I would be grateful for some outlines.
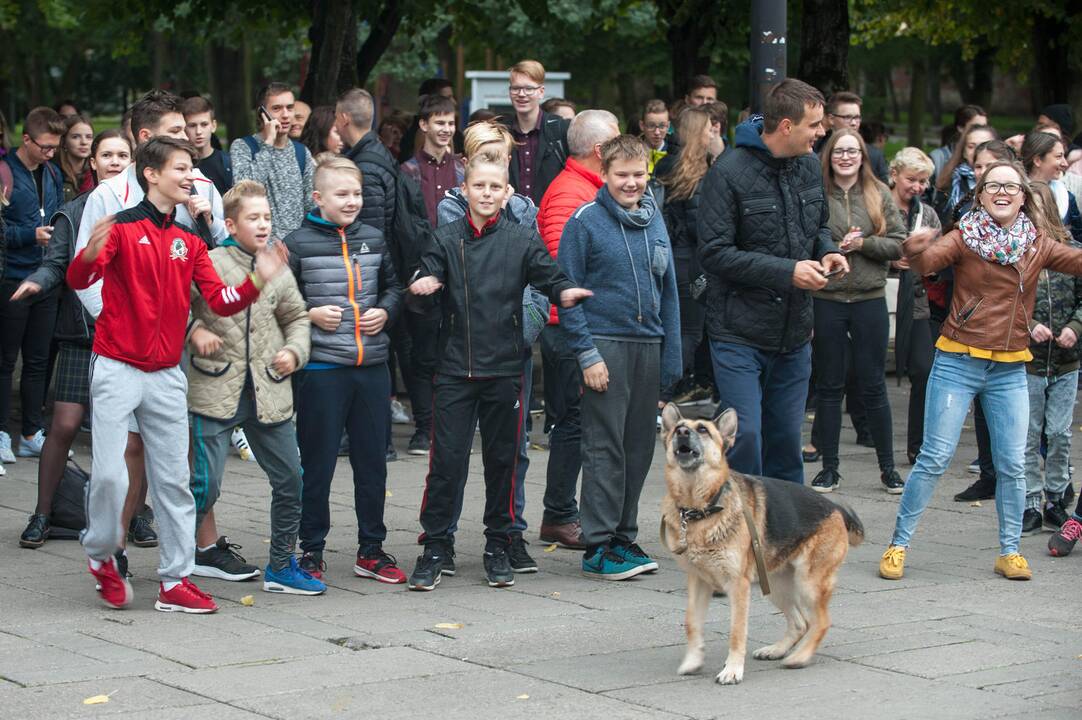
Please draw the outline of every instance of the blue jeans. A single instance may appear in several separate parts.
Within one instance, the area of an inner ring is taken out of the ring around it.
[[[1070,447],[1071,428],[1078,385],[1078,369],[1059,376],[1049,377],[1026,374],[1030,408],[1025,460],[1026,504],[1029,508],[1040,509],[1042,488],[1049,501],[1060,500],[1069,481]],[[1043,479],[1040,466],[1040,448],[1042,430],[1047,438],[1047,452]]]
[[[1006,363],[974,358],[968,355],[937,350],[927,387],[924,434],[920,455],[905,484],[891,545],[907,547],[921,515],[932,497],[936,484],[952,459],[968,409],[975,397],[979,397],[987,420],[997,481],[995,502],[998,517],[1001,554],[1018,553],[1025,499],[1025,474],[1024,469],[1026,434],[1029,412],[1029,398],[1024,362]]]
[[[728,453],[728,463],[733,470],[748,474],[766,476],[803,484],[803,463],[801,453],[801,432],[811,368],[811,348],[809,343],[787,353],[767,352],[742,344],[710,340],[710,347],[716,381],[720,396],[719,409],[734,408],[739,419],[735,445]]]

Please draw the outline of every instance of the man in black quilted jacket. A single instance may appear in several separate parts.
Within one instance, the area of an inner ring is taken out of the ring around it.
[[[699,216],[700,262],[708,277],[707,327],[715,375],[720,394],[720,408],[734,407],[738,414],[738,434],[727,461],[734,470],[802,483],[801,431],[811,363],[812,302],[808,291],[825,287],[829,275],[848,271],[848,264],[831,238],[820,163],[812,151],[816,139],[823,136],[824,99],[818,90],[796,79],[786,79],[769,90],[763,102],[763,116],[754,116],[736,129],[735,147],[713,165],[704,179]]]

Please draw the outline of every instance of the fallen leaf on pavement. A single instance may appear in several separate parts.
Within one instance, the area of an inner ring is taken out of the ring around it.
[[[982,505],[980,501],[975,501],[971,503],[970,504],[971,507],[982,507]]]
[[[550,594],[551,597],[557,599],[560,597],[560,592],[556,591],[555,591],[551,593]]]
[[[389,498],[394,496],[390,490],[386,490],[385,492],[385,496]]]
[[[245,595],[240,600],[241,605],[248,607],[254,606],[254,597],[251,595]]]
[[[115,694],[118,690],[115,690],[108,694],[97,695],[86,698],[83,702],[84,705],[90,705],[103,704],[109,702],[111,695]]]
[[[463,628],[463,623],[439,623],[434,626],[438,629],[459,629]]]
[[[521,700],[529,699],[530,696],[527,694],[520,694],[522,695],[518,695],[516,699]]]
[[[557,549],[558,545],[555,543],[548,545],[545,549],[544,547],[544,552],[549,553],[553,552]]]

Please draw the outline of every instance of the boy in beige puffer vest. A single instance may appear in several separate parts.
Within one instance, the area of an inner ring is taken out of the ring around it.
[[[193,457],[191,488],[196,501],[198,536],[217,535],[212,516],[207,517],[218,497],[233,427],[242,427],[272,485],[270,558],[264,574],[264,591],[311,595],[323,593],[326,585],[299,568],[293,554],[300,524],[302,473],[293,422],[293,397],[289,376],[307,362],[310,349],[310,323],[306,306],[291,273],[277,276],[246,311],[229,317],[218,316],[193,294],[192,317],[188,341],[192,354],[188,373]],[[249,273],[255,254],[269,242],[271,227],[270,207],[264,187],[253,181],[239,181],[224,197],[225,222],[231,236],[210,254],[216,270],[225,279]],[[247,565],[224,537],[208,547],[196,547],[196,573],[228,580],[248,579],[258,574],[258,569]]]

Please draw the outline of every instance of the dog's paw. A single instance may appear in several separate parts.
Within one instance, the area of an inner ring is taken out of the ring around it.
[[[702,652],[689,652],[685,656],[678,669],[678,675],[688,675],[697,673],[702,667],[704,660],[704,656]]]
[[[776,660],[784,657],[789,648],[774,644],[757,649],[753,653],[753,658],[757,660]]]
[[[726,685],[735,685],[742,681],[744,669],[743,666],[733,667],[726,665],[714,680],[719,684]]]
[[[811,656],[795,655],[786,658],[781,662],[782,667],[790,669],[798,669],[807,666],[811,660]]]

